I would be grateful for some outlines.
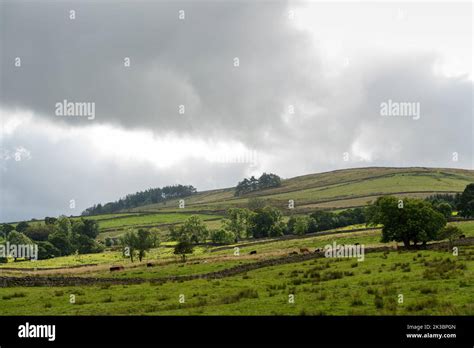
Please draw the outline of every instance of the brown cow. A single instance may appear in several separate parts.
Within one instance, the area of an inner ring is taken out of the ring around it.
[[[303,253],[309,253],[310,252],[309,249],[305,248],[300,248],[300,252]]]
[[[124,270],[124,267],[122,266],[112,266],[114,267],[110,267],[110,270],[111,272]]]

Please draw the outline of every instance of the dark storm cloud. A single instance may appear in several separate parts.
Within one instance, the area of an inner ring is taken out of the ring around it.
[[[224,139],[243,143],[248,148],[258,151],[260,159],[258,170],[275,172],[285,177],[346,167],[379,165],[402,166],[473,167],[472,81],[462,77],[450,78],[434,74],[433,67],[437,59],[436,53],[413,50],[390,54],[382,51],[364,52],[338,74],[328,75],[321,58],[324,52],[309,33],[296,29],[288,18],[289,5],[285,2],[200,2],[59,2],[4,2],[0,8],[1,52],[0,110],[32,110],[34,120],[46,120],[57,127],[55,133],[73,126],[86,130],[100,124],[111,124],[131,132],[140,129],[150,129],[157,137],[175,133],[177,140],[186,135],[199,139]],[[52,138],[49,125],[28,131],[23,129],[2,137],[2,148],[11,149],[21,145],[31,150],[31,159],[19,162],[5,161],[0,169],[2,209],[0,219],[9,220],[71,212],[67,207],[70,199],[76,199],[79,211],[94,203],[108,201],[141,189],[176,183],[192,184],[201,189],[233,185],[252,169],[247,166],[217,166],[202,160],[191,160],[159,170],[149,162],[112,160],[97,155],[97,150],[81,138],[72,138],[59,143]],[[92,121],[54,116],[55,104],[64,100],[96,103],[96,118]],[[389,100],[400,102],[418,102],[421,108],[420,120],[380,116],[380,104]],[[21,68],[14,67],[15,57],[21,57]],[[177,12],[185,9],[185,20],[179,20]],[[123,59],[130,57],[131,67],[124,67]],[[69,20],[69,10],[75,10],[76,19]],[[178,107],[184,104],[185,115],[178,114]],[[452,160],[453,152],[460,154],[457,163]],[[239,57],[240,67],[233,67],[235,57]],[[294,105],[295,114],[288,114],[289,105]],[[428,18],[431,10],[427,5],[425,13]],[[347,151],[350,160],[342,160]]]
[[[279,116],[287,107],[286,100],[293,95],[306,98],[325,94],[316,82],[319,77],[318,58],[312,53],[309,37],[291,28],[285,3],[234,3],[204,2],[194,3],[133,2],[117,5],[109,3],[41,3],[6,4],[4,9],[3,38],[4,59],[2,63],[4,90],[2,103],[10,107],[19,106],[28,108],[53,120],[55,103],[66,99],[70,101],[88,101],[96,103],[96,121],[114,123],[130,128],[150,128],[159,133],[173,130],[182,133],[221,136],[232,135],[250,143],[259,142],[261,130],[281,127]],[[16,56],[22,59],[22,69],[15,68],[13,63]],[[185,20],[178,20],[179,9],[185,9]],[[131,67],[124,67],[123,59],[130,57]],[[178,113],[178,105],[185,105],[185,115]],[[69,20],[70,9],[76,12],[76,20]],[[236,56],[241,66],[233,67]],[[78,123],[83,120],[67,119],[71,122]]]

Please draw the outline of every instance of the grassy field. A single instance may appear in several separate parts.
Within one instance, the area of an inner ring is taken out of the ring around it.
[[[127,212],[88,217],[98,221],[100,229],[99,239],[118,236],[129,228],[156,227],[160,230],[162,243],[160,247],[149,251],[142,262],[132,262],[118,250],[110,250],[97,254],[75,255],[39,261],[10,262],[0,265],[0,276],[78,277],[97,280],[85,286],[0,287],[0,315],[423,315],[474,315],[474,245],[460,246],[457,257],[448,251],[424,250],[379,252],[367,253],[363,262],[353,258],[315,258],[305,261],[266,266],[239,274],[216,279],[170,280],[166,277],[183,276],[201,276],[263,261],[283,259],[305,247],[313,251],[335,241],[339,244],[361,244],[366,247],[397,246],[395,242],[381,244],[381,229],[351,230],[365,225],[348,226],[322,234],[309,235],[291,239],[279,238],[260,240],[247,240],[228,246],[196,246],[194,252],[184,264],[173,252],[174,242],[167,241],[168,225],[178,225],[193,214],[198,214],[211,230],[221,227],[224,209],[234,206],[246,206],[254,196],[282,209],[287,222],[289,212],[285,207],[289,199],[295,200],[296,209],[292,213],[312,212],[317,208],[337,211],[347,207],[361,206],[381,195],[395,193],[401,197],[425,197],[437,192],[461,192],[468,183],[474,182],[474,171],[453,169],[401,168],[363,168],[308,175],[282,181],[282,187],[265,190],[241,197],[235,197],[233,188],[202,192],[185,199],[186,209],[178,209],[178,200],[137,208]],[[466,237],[474,237],[474,221],[451,222],[461,228]],[[105,277],[115,282],[139,279],[140,284],[126,285],[96,284]],[[117,265],[125,266],[124,271],[110,272],[109,267]],[[75,303],[70,303],[71,295],[75,295]]]
[[[122,228],[155,225],[157,226],[165,224],[174,224],[183,222],[187,219],[194,214],[186,213],[172,213],[166,214],[159,213],[161,214],[149,214],[136,216],[132,216],[118,217],[113,219],[107,220],[99,220],[99,228],[104,231],[116,228]],[[197,214],[202,220],[218,219],[222,216],[215,215]]]
[[[474,248],[465,247],[458,257],[446,252],[424,251],[379,253],[367,254],[364,262],[357,262],[352,259],[317,259],[305,262],[278,266],[252,271],[242,275],[215,280],[198,280],[157,284],[146,283],[138,285],[112,285],[77,287],[0,288],[3,315],[88,315],[92,314],[115,315],[350,315],[417,314],[465,315],[474,313],[473,291],[474,281],[472,270],[474,266]],[[71,295],[75,295],[75,303],[70,303]],[[290,303],[290,295],[294,295],[294,303]],[[401,294],[404,302],[399,303]]]
[[[472,171],[457,169],[398,168],[366,168],[362,169],[352,169],[302,176],[282,181],[281,187],[259,191],[240,197],[235,197],[233,188],[207,191],[185,198],[186,206],[183,211],[222,211],[233,206],[246,206],[249,198],[258,197],[265,200],[276,206],[283,207],[287,206],[289,199],[295,200],[296,208],[305,205],[314,205],[323,204],[324,209],[336,209],[349,206],[360,206],[364,205],[378,195],[402,192],[407,196],[421,197],[438,192],[461,192],[467,184],[474,182],[474,175]],[[171,200],[163,204],[156,204],[136,208],[131,210],[136,212],[165,211],[170,212],[177,211],[178,200]],[[356,202],[349,202],[356,199]]]

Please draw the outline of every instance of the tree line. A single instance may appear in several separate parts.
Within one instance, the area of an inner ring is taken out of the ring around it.
[[[74,220],[61,215],[58,219],[46,217],[44,225],[38,222],[31,224],[27,222],[20,222],[15,226],[8,224],[4,224],[0,225],[0,239],[11,244],[22,245],[29,245],[36,244],[38,247],[38,259],[47,259],[60,256],[67,256],[75,253],[79,254],[98,253],[104,251],[104,246],[95,240],[99,233],[99,227],[95,220],[81,218]],[[6,258],[2,258],[1,261],[6,263]]]
[[[239,196],[255,191],[273,187],[277,187],[281,186],[281,179],[278,175],[270,173],[271,174],[263,173],[258,179],[253,176],[252,175],[249,179],[245,178],[237,184],[235,191],[235,196]]]
[[[132,194],[129,194],[115,202],[109,202],[103,205],[99,203],[82,211],[82,215],[92,215],[105,214],[117,212],[125,209],[129,209],[150,204],[159,203],[163,202],[168,199],[181,198],[189,196],[196,193],[198,191],[191,185],[175,185],[171,186],[166,186],[162,188],[152,188]]]
[[[410,245],[424,244],[431,240],[451,238],[462,233],[451,226],[446,227],[447,219],[452,215],[452,210],[446,210],[444,204],[453,201],[452,195],[436,195],[424,199],[406,198],[402,199],[391,196],[380,197],[369,206],[361,208],[347,209],[338,213],[318,210],[308,215],[303,214],[291,216],[285,225],[283,215],[279,209],[265,205],[261,202],[252,203],[253,209],[241,208],[232,208],[228,209],[221,229],[209,231],[203,221],[197,216],[191,216],[182,226],[170,228],[170,236],[172,240],[178,241],[183,250],[192,252],[192,245],[205,242],[210,239],[214,244],[229,244],[237,242],[242,239],[255,238],[276,237],[290,234],[301,235],[353,225],[364,224],[368,226],[382,226],[382,242],[395,241]],[[474,217],[474,184],[468,184],[463,193],[457,195],[456,207],[459,211],[459,215],[466,217]]]

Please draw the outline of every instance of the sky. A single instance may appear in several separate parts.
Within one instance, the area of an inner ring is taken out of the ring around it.
[[[473,139],[472,6],[470,2],[419,2],[197,1],[193,2],[137,1],[102,1],[0,1],[0,222],[60,215],[77,215],[97,202],[105,203],[146,188],[177,184],[194,185],[199,191],[233,186],[244,177],[270,171],[286,178],[312,173],[352,167],[387,166],[417,166],[473,169],[474,145]],[[71,116],[57,104],[72,103]],[[74,108],[84,102],[90,110]]]

